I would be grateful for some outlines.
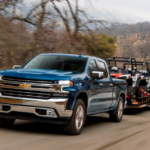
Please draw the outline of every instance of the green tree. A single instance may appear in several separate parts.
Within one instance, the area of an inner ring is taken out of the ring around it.
[[[87,36],[89,35],[84,36],[84,44],[86,45],[87,53],[90,55],[98,57],[105,59],[109,58],[110,57],[114,56],[115,53],[117,48],[115,45],[116,41],[116,38],[110,37],[111,36],[107,36],[104,34],[93,34],[93,36]]]

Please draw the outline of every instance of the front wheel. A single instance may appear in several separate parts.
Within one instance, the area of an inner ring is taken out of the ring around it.
[[[78,99],[75,105],[72,116],[69,121],[67,125],[65,127],[64,125],[64,130],[65,132],[73,135],[77,135],[80,134],[83,128],[85,120],[85,113],[86,115],[85,110],[85,106],[84,102],[80,99]]]
[[[0,118],[0,126],[12,126],[14,124],[15,120],[16,119],[10,119]]]
[[[113,111],[109,113],[109,116],[111,120],[116,122],[120,122],[122,119],[124,108],[124,101],[122,97],[120,97],[119,100],[117,108]]]

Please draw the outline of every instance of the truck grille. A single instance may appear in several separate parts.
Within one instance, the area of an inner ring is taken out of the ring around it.
[[[7,96],[23,97],[29,98],[44,99],[50,99],[52,97],[52,93],[48,92],[34,91],[23,90],[13,89],[4,89],[6,88],[2,89],[2,95]]]
[[[47,84],[54,84],[54,81],[44,80],[39,80],[29,79],[15,78],[14,78],[3,76],[2,79],[7,81],[11,81],[24,82],[28,83],[28,82],[32,83],[36,83]]]

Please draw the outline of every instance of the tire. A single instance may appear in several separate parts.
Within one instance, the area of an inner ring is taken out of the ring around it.
[[[109,116],[112,121],[116,122],[120,122],[122,119],[124,108],[124,102],[123,97],[120,97],[119,100],[118,105],[115,110],[109,113]]]
[[[0,118],[0,126],[4,126],[8,127],[13,125],[15,121],[15,119],[8,119]]]
[[[132,98],[134,95],[133,91],[133,87],[132,86],[128,86],[127,89],[127,96],[128,94],[129,98]],[[127,99],[127,104],[130,105],[133,103],[133,99]]]
[[[64,131],[69,134],[74,135],[79,135],[81,132],[83,128],[85,121],[86,116],[84,115],[86,115],[86,111],[84,102],[80,99],[77,99],[77,101],[74,107],[72,116],[69,121],[67,125],[64,126]],[[80,118],[79,116],[80,114]]]

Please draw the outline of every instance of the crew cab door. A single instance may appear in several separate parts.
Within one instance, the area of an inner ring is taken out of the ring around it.
[[[104,72],[104,78],[99,80],[99,85],[101,85],[101,89],[103,94],[102,93],[103,97],[102,105],[101,109],[104,111],[107,110],[111,107],[113,100],[113,82],[110,78],[108,72],[108,70],[105,63],[101,61],[97,60],[96,60],[98,71],[100,71]]]
[[[92,79],[92,72],[94,71],[98,71],[97,65],[95,60],[94,59],[90,61],[88,69],[88,72],[90,84],[91,85],[90,87],[90,91],[89,106],[89,112],[92,113],[98,112],[102,111],[102,107],[103,95],[103,86],[101,86],[101,82],[100,82],[97,80]]]

